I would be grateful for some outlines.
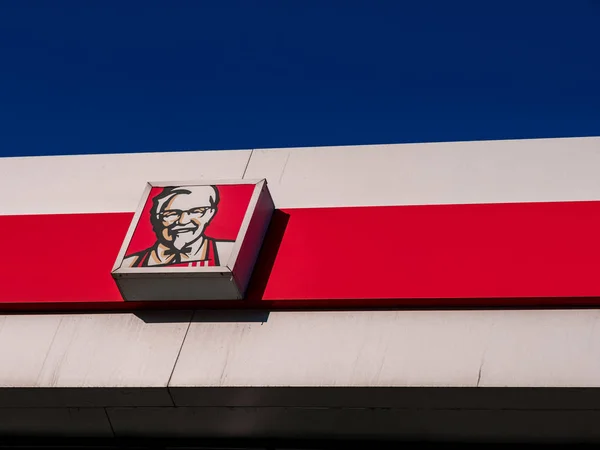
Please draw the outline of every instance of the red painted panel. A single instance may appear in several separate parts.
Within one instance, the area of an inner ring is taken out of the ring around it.
[[[571,203],[554,203],[455,205],[355,208],[308,209],[289,211],[290,217],[263,296],[265,300],[393,298],[482,298],[600,296],[600,202],[575,202]]]
[[[1,261],[2,285],[0,301],[2,309],[124,309],[172,307],[268,307],[283,308],[312,307],[369,307],[414,306],[571,305],[600,304],[600,262],[600,202],[542,203],[299,209],[277,211],[255,271],[246,302],[177,302],[165,304],[126,303],[121,300],[110,272],[132,215],[127,213],[15,216],[0,216],[0,232],[6,243]]]
[[[105,214],[34,215],[28,216],[0,216],[0,236],[4,237],[5,246],[0,266],[2,281],[2,291],[0,295],[0,303],[29,302],[123,302],[111,275],[111,270],[133,215],[132,213],[111,213]]]

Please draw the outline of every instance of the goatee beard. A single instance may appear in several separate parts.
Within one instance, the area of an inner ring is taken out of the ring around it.
[[[187,246],[190,242],[187,240],[186,240],[179,238],[176,237],[173,242],[173,246],[175,249],[180,250]]]

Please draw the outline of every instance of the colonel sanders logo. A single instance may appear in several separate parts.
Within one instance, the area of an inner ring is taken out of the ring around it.
[[[233,242],[213,239],[205,235],[206,228],[218,213],[220,197],[218,188],[214,186],[185,186],[181,187],[167,187],[159,194],[153,198],[150,213],[150,220],[157,241],[151,246],[143,250],[126,256],[121,267],[181,266],[186,267],[195,267],[218,266],[225,264],[233,246]]]

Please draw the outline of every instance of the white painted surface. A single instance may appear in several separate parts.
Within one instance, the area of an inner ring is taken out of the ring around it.
[[[432,311],[272,312],[265,322],[226,321],[227,313],[197,312],[189,330],[169,386],[467,386],[509,386],[600,387],[600,311],[515,311]]]
[[[7,158],[0,158],[0,191],[12,193],[3,197],[0,207],[0,215],[113,212],[133,212],[137,207],[147,181],[237,179],[242,178],[251,150],[223,152],[219,151],[151,153]]]
[[[140,318],[134,314],[67,314],[45,315],[0,315],[0,387],[166,387],[191,316],[189,311],[160,313],[144,313]]]
[[[0,158],[0,189],[19,194],[3,198],[0,211],[4,215],[135,211],[146,181],[221,179],[240,179],[244,173],[247,179],[267,178],[277,208],[302,207],[538,201],[600,200],[600,178],[596,173],[600,163],[600,137],[580,138],[411,144],[367,146],[223,151],[212,151],[7,158]]]
[[[0,387],[165,387],[174,368],[170,386],[425,386],[600,387],[600,310],[513,311],[439,311],[271,312],[265,321],[245,321],[243,315],[228,319],[228,312],[197,312],[175,367],[175,362],[187,328],[189,313],[142,313],[145,321],[132,314],[38,315],[3,315],[0,320]]]
[[[597,171],[600,166],[600,137],[582,138],[442,143],[254,150],[245,176],[249,178],[267,178],[277,208],[428,204],[478,203],[584,200],[600,200],[600,178]]]
[[[600,387],[600,310],[576,310],[554,311],[509,311],[496,313],[502,316],[494,322],[482,364],[482,372],[480,386],[559,387]]]

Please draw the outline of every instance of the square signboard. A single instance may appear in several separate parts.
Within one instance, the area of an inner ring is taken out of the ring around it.
[[[147,184],[140,203],[131,223],[112,271],[113,276],[125,301],[178,300],[235,300],[243,298],[255,263],[274,209],[273,203],[265,180],[236,180],[208,182],[152,182]]]

